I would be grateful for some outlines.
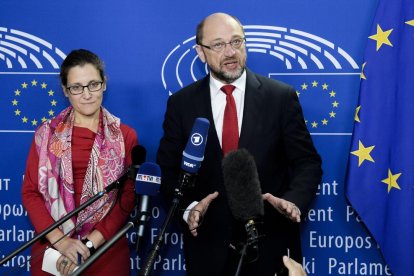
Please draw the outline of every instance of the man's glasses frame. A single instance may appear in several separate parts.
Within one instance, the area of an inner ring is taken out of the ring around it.
[[[229,42],[217,42],[213,43],[210,45],[205,45],[200,43],[199,45],[206,48],[216,52],[218,53],[223,52],[228,44],[235,50],[239,49],[245,44],[246,40],[246,38],[245,37],[242,37],[233,39]]]

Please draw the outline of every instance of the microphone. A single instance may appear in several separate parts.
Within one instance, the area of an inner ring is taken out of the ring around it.
[[[245,149],[239,149],[228,153],[223,159],[222,164],[224,184],[230,209],[232,214],[235,219],[243,223],[246,231],[247,239],[242,252],[242,257],[241,262],[248,247],[252,253],[252,261],[257,260],[258,248],[258,232],[256,226],[256,220],[260,218],[264,215],[264,207],[258,174],[255,162],[253,156]]]
[[[201,163],[204,159],[204,155],[208,134],[210,123],[208,119],[199,117],[195,121],[191,132],[185,148],[183,154],[181,165],[182,172],[179,178],[180,189],[185,187],[192,186],[193,182],[193,177],[198,171],[201,165]]]
[[[138,254],[139,245],[142,238],[144,234],[144,229],[146,224],[150,217],[149,206],[149,197],[157,195],[160,187],[161,181],[161,170],[158,164],[149,162],[144,162],[140,167],[138,173],[136,177],[136,184],[135,189],[137,194],[141,195],[139,198],[139,211],[138,215],[139,217],[137,233],[136,246],[136,251]]]
[[[178,179],[179,185],[174,191],[174,197],[172,201],[172,205],[169,210],[164,222],[149,254],[142,269],[138,274],[146,276],[150,275],[156,257],[160,251],[164,235],[169,224],[174,214],[183,195],[183,189],[192,186],[196,175],[201,165],[201,163],[204,159],[204,155],[210,123],[206,118],[196,118],[191,132],[185,148],[183,154],[181,165],[182,170]]]
[[[149,220],[148,204],[149,200],[149,196],[153,196],[157,194],[161,181],[161,169],[156,163],[146,162],[138,166],[139,168],[138,173],[136,176],[136,182],[135,189],[136,193],[142,195],[140,198],[140,205],[139,209],[140,213],[131,221],[130,221],[108,241],[98,248],[95,253],[86,260],[83,264],[79,266],[79,269],[73,272],[73,276],[81,275],[83,271],[93,263],[110,248],[132,228],[138,225],[137,238],[137,252],[138,250],[138,244],[141,237],[143,236],[145,223]],[[140,160],[138,157],[143,157],[142,152],[146,152],[141,148],[132,151],[136,154],[140,153],[139,155],[135,155],[135,161]]]
[[[129,170],[128,174],[128,178],[134,180],[135,180],[136,176],[141,164],[145,162],[146,158],[146,148],[140,145],[135,145],[137,146],[134,146],[131,152],[131,155],[132,163]]]
[[[132,163],[131,164],[128,168],[118,179],[107,186],[104,191],[100,192],[101,193],[107,193],[116,188],[120,188],[126,180],[126,179],[130,179],[135,180],[137,173],[138,170],[140,166],[144,161],[146,158],[146,150],[143,146],[139,145],[137,145],[132,148],[131,153],[131,159]]]
[[[148,204],[149,200],[149,196],[153,196],[157,194],[161,183],[161,169],[156,163],[146,162],[139,166],[138,174],[136,176],[136,182],[135,189],[136,193],[141,195],[140,198],[139,214],[131,221],[130,221],[108,241],[98,248],[96,252],[85,261],[79,268],[79,269],[73,272],[72,276],[82,275],[82,272],[93,263],[110,248],[121,238],[133,227],[138,225],[137,236],[137,253],[138,251],[138,244],[144,233],[144,228],[146,223],[149,219]],[[134,151],[137,152],[142,152],[142,149]]]

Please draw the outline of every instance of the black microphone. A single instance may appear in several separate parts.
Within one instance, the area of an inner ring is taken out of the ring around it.
[[[145,162],[146,158],[146,148],[140,145],[137,145],[132,149],[131,154],[132,163],[129,169],[128,176],[129,179],[135,180],[136,176],[141,164]]]
[[[246,231],[247,240],[243,246],[241,262],[249,248],[249,256],[252,261],[258,258],[258,232],[256,226],[257,222],[264,214],[264,207],[258,174],[255,162],[253,156],[245,149],[239,149],[228,153],[223,159],[222,164],[224,183],[230,209],[232,214],[235,219],[243,223]]]
[[[161,170],[158,164],[149,162],[144,162],[140,167],[138,173],[136,177],[136,183],[135,190],[138,195],[140,195],[139,199],[138,220],[138,225],[136,243],[136,252],[138,252],[140,241],[144,235],[144,229],[146,224],[150,217],[149,208],[149,204],[150,196],[156,196],[159,190],[161,182]]]
[[[135,180],[137,173],[138,170],[141,164],[145,161],[146,157],[146,150],[143,146],[139,145],[137,145],[132,148],[131,153],[131,159],[132,163],[131,164],[128,168],[118,179],[107,186],[104,191],[100,192],[103,193],[103,192],[107,193],[116,188],[120,188],[126,180],[127,179]]]

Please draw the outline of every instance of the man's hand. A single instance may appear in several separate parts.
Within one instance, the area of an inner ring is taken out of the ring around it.
[[[293,203],[284,199],[276,197],[269,193],[263,194],[263,199],[270,203],[274,208],[291,220],[299,223],[301,220],[300,215],[301,217],[301,212],[299,208]]]
[[[190,210],[190,213],[188,217],[187,222],[188,225],[192,235],[195,237],[197,236],[197,229],[199,226],[200,221],[202,217],[206,212],[211,202],[218,196],[218,192],[213,192],[215,193],[210,194],[203,199],[196,205]]]

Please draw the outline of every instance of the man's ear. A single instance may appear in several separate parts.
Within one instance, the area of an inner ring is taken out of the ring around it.
[[[205,55],[204,50],[203,52],[202,46],[198,45],[197,44],[195,48],[196,50],[198,55],[202,62],[204,63],[206,62]]]

